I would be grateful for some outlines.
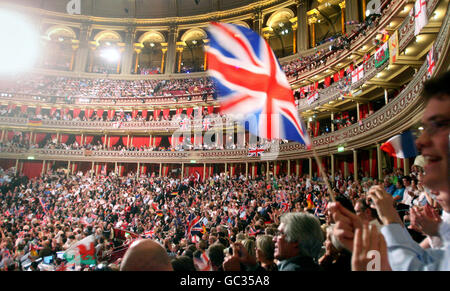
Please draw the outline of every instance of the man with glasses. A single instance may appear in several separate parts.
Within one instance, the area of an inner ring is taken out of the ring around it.
[[[354,251],[353,261],[356,262],[366,256],[359,250],[370,251],[375,250],[380,252],[383,258],[387,252],[390,268],[394,270],[450,270],[450,224],[447,219],[442,220],[431,213],[422,212],[417,214],[418,219],[416,225],[440,237],[443,243],[443,249],[423,249],[410,236],[393,205],[393,198],[381,186],[373,186],[367,194],[376,207],[378,214],[384,226],[381,230],[383,236],[372,232],[371,240],[386,241],[381,243],[374,249],[373,245],[368,249],[363,247],[360,239],[361,233],[364,229],[361,220],[351,213],[347,212],[339,205],[335,203],[331,204],[329,209],[336,223],[335,236],[349,248]],[[423,95],[426,105],[422,119],[423,129],[422,133],[416,142],[418,149],[425,158],[424,175],[423,181],[425,186],[439,193],[436,197],[436,201],[440,204],[445,214],[450,213],[449,158],[450,110],[450,71],[437,78],[425,82]],[[365,269],[364,264],[353,264],[357,270]]]

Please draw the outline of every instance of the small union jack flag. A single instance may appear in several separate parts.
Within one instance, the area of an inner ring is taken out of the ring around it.
[[[265,150],[265,149],[258,147],[251,147],[253,148],[249,148],[248,155],[250,157],[261,156],[261,155]]]
[[[180,126],[182,130],[186,130],[190,128],[190,120],[186,118],[181,121],[180,122]]]
[[[293,93],[289,83],[269,44],[255,32],[249,29],[238,25],[221,23],[212,23],[209,27],[208,36],[210,40],[210,45],[207,50],[208,68],[208,73],[215,83],[221,104],[220,112],[231,115],[235,119],[245,123],[245,128],[253,134],[269,140],[276,139],[282,139],[294,141],[304,144],[310,149],[311,142],[296,108]]]
[[[433,74],[435,69],[435,58],[434,49],[434,45],[432,45],[430,50],[427,55],[427,75],[428,79],[429,77],[430,79]]]
[[[205,118],[204,120],[203,118],[203,129],[204,131],[208,131],[210,129],[211,125],[211,120],[210,122],[209,118]]]

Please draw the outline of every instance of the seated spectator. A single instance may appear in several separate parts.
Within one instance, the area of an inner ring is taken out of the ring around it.
[[[319,220],[311,214],[303,213],[286,213],[281,218],[281,222],[278,228],[279,234],[274,238],[275,246],[275,251],[274,255],[276,259],[280,261],[277,268],[281,271],[315,271],[320,270],[317,262],[324,239]]]

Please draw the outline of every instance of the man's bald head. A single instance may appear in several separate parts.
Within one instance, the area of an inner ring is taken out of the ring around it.
[[[149,239],[143,239],[135,242],[131,244],[131,245],[125,254],[122,262],[120,267],[120,271],[173,271],[172,265],[171,265],[169,257],[165,249],[158,243]]]

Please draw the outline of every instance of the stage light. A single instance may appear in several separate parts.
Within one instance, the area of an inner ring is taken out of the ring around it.
[[[32,68],[39,54],[39,34],[35,29],[36,25],[32,24],[25,16],[15,12],[0,9],[0,38],[3,42],[0,46],[0,74],[12,74],[28,70],[28,69]]]
[[[120,59],[120,55],[119,51],[113,48],[107,48],[109,49],[104,49],[101,53],[101,57],[112,63],[116,62]]]

